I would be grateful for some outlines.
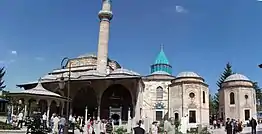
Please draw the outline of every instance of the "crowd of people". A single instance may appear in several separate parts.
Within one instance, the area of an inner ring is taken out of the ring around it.
[[[234,134],[241,133],[243,129],[243,124],[242,122],[238,120],[238,121],[234,119],[227,118],[227,120],[225,124],[225,129],[227,134]],[[256,134],[257,121],[253,118],[252,117],[247,125],[251,127],[251,134]]]
[[[86,123],[86,121],[84,121],[84,117],[80,116],[77,117],[75,116],[70,115],[68,125],[69,131],[70,129],[73,134],[76,129],[77,129],[81,132],[87,132],[87,134],[111,134],[114,130],[114,121],[111,119],[107,120],[103,119],[98,121],[95,117],[91,118],[89,118]],[[66,117],[54,113],[49,120],[46,114],[47,113],[43,113],[41,118],[41,122],[43,129],[48,129],[54,134],[63,134],[66,124]],[[242,122],[238,120],[232,119],[227,118],[226,122],[224,124],[223,121],[217,120],[213,120],[213,127],[214,129],[218,129],[225,125],[225,130],[227,134],[234,134],[241,133],[244,127]],[[8,122],[18,127],[22,128],[24,121],[25,123],[25,118],[23,114],[23,110],[22,110],[16,115],[12,115],[10,119],[10,117],[8,117]],[[134,134],[145,134],[146,132],[143,120],[139,120],[139,122],[137,122],[137,126],[133,127],[132,130]],[[252,118],[247,125],[251,127],[251,134],[256,134],[257,121],[253,118]],[[158,134],[159,131],[158,122],[153,122],[151,127],[150,128],[149,133],[152,134]],[[166,133],[167,134],[169,134],[167,128],[164,128]]]

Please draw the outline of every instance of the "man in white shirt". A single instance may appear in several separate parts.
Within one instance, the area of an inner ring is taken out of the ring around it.
[[[23,112],[21,111],[18,115],[18,122],[17,126],[18,128],[20,124],[20,128],[22,128],[23,118]]]
[[[44,129],[48,128],[47,127],[47,117],[46,112],[42,115],[43,125]]]
[[[53,120],[54,124],[53,129],[53,133],[56,133],[57,134],[59,131],[58,127],[59,123],[60,120],[58,116],[55,116]]]

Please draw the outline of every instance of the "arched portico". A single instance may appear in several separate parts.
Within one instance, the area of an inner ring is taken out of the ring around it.
[[[133,108],[132,103],[132,99],[130,91],[127,88],[120,84],[115,84],[110,86],[103,92],[101,99],[100,111],[101,115],[100,115],[102,119],[105,119],[117,117],[119,117],[114,114],[119,114],[121,120],[127,121],[128,119],[128,114],[132,113]]]
[[[13,106],[17,104],[18,102],[19,106],[21,102],[22,106],[20,111],[19,109],[19,112],[24,112],[25,117],[26,116],[29,115],[34,111],[36,111],[44,113],[46,112],[47,118],[48,116],[47,120],[49,119],[50,115],[50,110],[53,110],[51,113],[61,114],[59,110],[58,111],[58,107],[60,107],[60,103],[64,104],[62,103],[67,100],[66,99],[58,94],[54,93],[43,88],[40,82],[40,80],[38,84],[35,88],[21,91],[22,92],[12,93],[9,94],[12,99],[12,108],[11,114],[14,114],[14,110]],[[53,105],[50,105],[54,103],[54,107],[51,106]]]
[[[85,116],[85,110],[87,107],[88,111],[87,116],[90,117],[96,117],[97,115],[97,99],[96,94],[93,88],[89,86],[87,87],[81,88],[76,94],[73,99],[73,112],[72,114],[79,116]]]

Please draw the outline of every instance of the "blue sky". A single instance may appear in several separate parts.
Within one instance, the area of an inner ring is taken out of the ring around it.
[[[111,30],[109,46],[109,55],[111,59],[115,59],[124,67],[138,72],[145,75],[150,73],[149,68],[154,61],[160,49],[160,44],[164,44],[164,49],[169,61],[173,67],[173,74],[176,75],[182,71],[193,71],[203,76],[213,92],[217,89],[216,82],[224,67],[227,62],[231,62],[235,72],[241,73],[247,76],[252,80],[262,83],[262,70],[257,67],[258,63],[262,63],[261,53],[262,33],[262,3],[255,0],[184,0],[134,0],[130,1],[124,0],[113,0],[113,9],[114,17],[111,24]],[[14,85],[16,84],[35,80],[56,68],[59,68],[61,59],[66,56],[72,58],[87,53],[96,53],[97,49],[99,22],[97,14],[101,7],[101,0],[0,0],[0,64],[6,66],[7,72],[5,78],[8,90],[17,90]]]

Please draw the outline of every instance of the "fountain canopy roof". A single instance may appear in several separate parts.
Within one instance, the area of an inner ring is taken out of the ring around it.
[[[31,89],[21,91],[21,93],[24,93],[38,95],[44,95],[58,97],[62,97],[62,96],[53,92],[49,91],[44,88],[40,82],[38,82],[37,86]]]

